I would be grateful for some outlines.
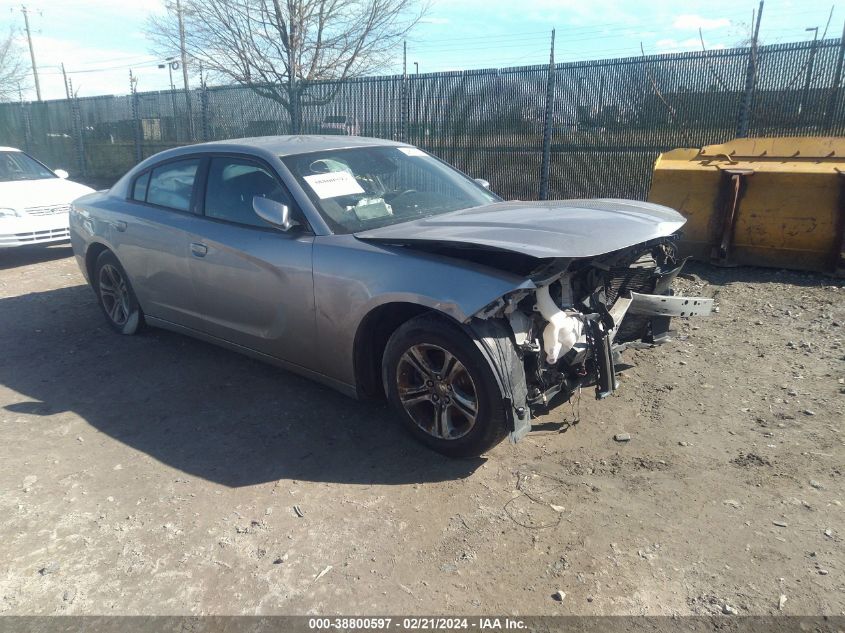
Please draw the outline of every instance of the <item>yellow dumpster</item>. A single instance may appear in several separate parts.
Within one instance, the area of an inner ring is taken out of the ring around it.
[[[753,265],[832,272],[842,276],[845,271],[845,138],[782,137],[778,138],[736,139],[724,144],[694,149],[682,148],[663,153],[656,161],[648,200],[674,208],[687,218],[679,248],[680,254],[724,265]]]

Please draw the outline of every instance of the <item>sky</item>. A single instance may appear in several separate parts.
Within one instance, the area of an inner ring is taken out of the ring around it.
[[[555,59],[559,62],[640,55],[640,44],[647,54],[700,50],[699,27],[707,49],[730,48],[749,38],[755,0],[432,0],[427,15],[408,37],[408,72],[427,72],[540,64],[548,63],[551,29],[556,29]],[[128,93],[130,69],[137,77],[140,92],[169,88],[168,70],[157,68],[161,60],[154,57],[143,29],[148,15],[163,12],[163,0],[0,0],[0,32],[12,29],[23,47],[24,61],[30,61],[23,29],[22,2],[28,9],[43,99],[65,98],[61,67],[63,62],[78,96]],[[766,0],[759,39],[765,44],[813,39],[807,28],[818,27],[820,37],[833,10],[827,37],[840,37],[845,21],[845,0]],[[402,73],[402,48],[398,48],[395,61],[383,74]],[[23,99],[36,98],[31,86],[23,91]],[[177,86],[181,85],[181,70],[172,76]]]

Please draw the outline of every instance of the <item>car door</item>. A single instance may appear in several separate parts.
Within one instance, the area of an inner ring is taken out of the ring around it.
[[[127,203],[131,212],[123,215],[124,221],[117,223],[117,230],[121,232],[117,254],[129,274],[145,313],[151,316],[189,327],[196,327],[200,323],[189,263],[189,251],[193,236],[193,226],[198,220],[197,176],[200,172],[203,158],[194,156],[162,162],[139,174],[130,186]]]
[[[203,213],[191,251],[190,264],[197,302],[203,319],[202,330],[213,336],[308,368],[315,355],[315,325],[312,262],[313,236],[303,224],[287,232],[269,225],[254,213],[252,197],[261,196],[289,205],[296,218],[297,214],[292,198],[272,168],[258,159],[239,155],[214,155],[209,158],[202,191]]]

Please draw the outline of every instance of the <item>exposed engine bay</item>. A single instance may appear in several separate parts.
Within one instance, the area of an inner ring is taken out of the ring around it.
[[[672,316],[701,316],[710,314],[713,299],[674,296],[670,286],[684,264],[676,259],[673,235],[589,259],[556,259],[532,271],[529,277],[536,288],[518,290],[487,306],[474,316],[472,327],[482,339],[489,355],[503,373],[499,380],[511,383],[506,393],[525,393],[523,407],[519,396],[513,400],[515,441],[530,429],[530,412],[539,413],[567,400],[582,386],[594,385],[597,399],[612,395],[617,386],[615,375],[619,355],[626,347],[661,344],[670,340],[669,324]],[[500,342],[495,340],[506,328],[478,328],[479,321],[507,321],[510,338],[523,371],[519,372],[516,362],[503,362]]]
[[[673,209],[641,201],[609,199],[526,202],[510,201],[356,233],[359,239],[397,245],[498,270],[520,281],[511,289],[462,320],[494,369],[512,426],[511,439],[515,441],[529,432],[531,413],[541,413],[568,399],[582,387],[594,385],[597,399],[609,396],[617,388],[616,365],[625,347],[660,344],[669,340],[670,318],[706,315],[712,310],[712,299],[674,296],[670,286],[684,264],[676,256],[675,244],[685,219]]]

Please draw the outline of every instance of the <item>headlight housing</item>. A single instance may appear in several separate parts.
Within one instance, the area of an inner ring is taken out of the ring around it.
[[[10,208],[0,208],[0,218],[9,217],[19,217],[20,214],[14,209]]]

